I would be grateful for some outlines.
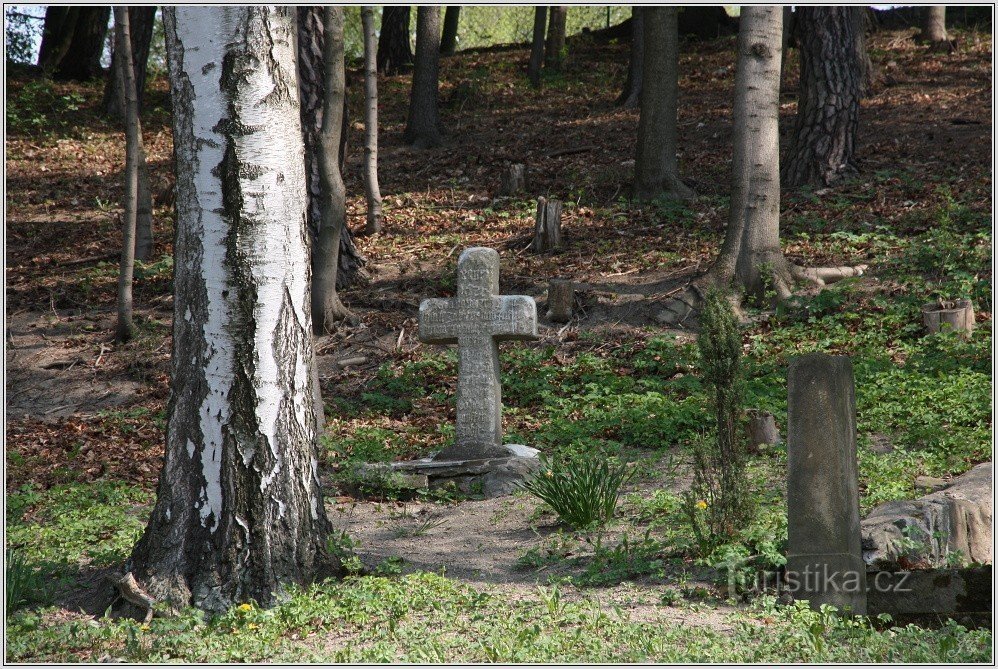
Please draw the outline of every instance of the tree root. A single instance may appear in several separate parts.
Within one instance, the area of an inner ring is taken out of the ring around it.
[[[132,573],[128,572],[123,575],[110,577],[122,598],[134,605],[146,610],[145,616],[143,620],[144,625],[149,623],[153,617],[154,612],[153,608],[156,602],[154,599],[141,589]]]
[[[844,279],[863,275],[868,266],[866,265],[860,265],[853,267],[846,266],[834,267],[806,268],[798,265],[790,264],[791,275],[796,279],[800,281],[807,281],[823,287],[827,284],[833,283]]]

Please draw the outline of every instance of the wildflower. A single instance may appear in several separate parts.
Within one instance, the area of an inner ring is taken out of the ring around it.
[[[238,610],[243,611],[251,611],[253,608],[251,604],[247,603],[244,603],[239,605]]]
[[[696,503],[696,507],[702,510],[707,508],[707,502],[703,500],[698,500]]]
[[[546,472],[546,476],[550,478],[551,477],[553,477],[553,471],[551,470],[547,470]]]
[[[250,623],[246,626],[251,630],[254,630],[258,628],[258,625],[254,623]]]
[[[140,625],[140,630],[143,631],[149,631],[150,629],[150,625],[148,624],[144,624]]]

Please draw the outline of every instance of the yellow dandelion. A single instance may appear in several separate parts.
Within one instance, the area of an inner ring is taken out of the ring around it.
[[[238,610],[243,611],[251,611],[253,608],[251,604],[247,603],[242,603],[244,604],[239,605]]]
[[[698,500],[696,503],[696,507],[702,510],[707,508],[707,502],[703,500]]]
[[[258,628],[258,625],[254,623],[250,623],[246,626],[251,630],[254,630]]]
[[[148,624],[143,624],[140,626],[140,630],[145,631],[149,631],[150,629],[150,625]]]

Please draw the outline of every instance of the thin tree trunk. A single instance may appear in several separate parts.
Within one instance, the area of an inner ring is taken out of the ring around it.
[[[126,163],[124,172],[123,243],[118,282],[118,308],[116,332],[116,341],[127,342],[134,335],[132,290],[135,254],[136,220],[137,216],[139,161],[141,154],[141,132],[135,88],[134,70],[131,59],[129,13],[127,7],[114,8],[116,42],[124,57],[119,61],[120,93],[126,114],[125,128],[126,148]]]
[[[565,48],[566,32],[567,6],[551,6],[549,13],[549,20],[545,52],[545,67],[556,70],[560,69],[563,59]]]
[[[68,51],[72,42],[76,24],[80,13],[80,7],[71,7],[50,5],[46,9],[44,24],[38,59],[38,64],[43,70],[51,72],[57,67]]]
[[[287,584],[305,584],[339,572],[339,564],[325,549],[330,527],[320,492],[315,448],[314,359],[307,282],[306,194],[301,135],[295,90],[294,8],[228,7],[165,7],[163,11],[170,67],[177,169],[177,231],[175,251],[173,367],[164,465],[148,527],[128,561],[141,587],[158,602],[222,613],[241,601],[269,607],[283,598]]]
[[[641,96],[641,110],[638,131],[635,171],[634,197],[640,200],[651,200],[663,195],[678,198],[688,198],[693,194],[678,177],[677,140],[678,53],[677,7],[643,7],[644,48],[643,53],[644,87]]]
[[[417,31],[416,58],[413,75],[407,124],[403,136],[404,142],[417,148],[432,148],[442,143],[442,138],[438,110],[438,86],[440,23],[440,7],[420,6],[417,13]]]
[[[80,7],[71,42],[65,54],[53,71],[53,79],[62,80],[87,81],[101,77],[104,73],[100,63],[104,48],[111,11],[111,7],[85,6]]]
[[[923,10],[923,24],[921,38],[929,42],[935,43],[946,42],[948,38],[945,19],[946,15],[946,6],[926,6]]]
[[[377,54],[378,72],[390,75],[406,71],[413,63],[413,55],[410,44],[410,14],[411,8],[407,6],[385,6],[382,13],[381,30]]]
[[[637,108],[640,104],[643,75],[643,51],[644,37],[643,8],[635,5],[632,9],[632,37],[627,79],[620,95],[616,100],[616,104],[629,109]]]
[[[444,17],[440,51],[442,55],[452,55],[456,49],[460,12],[461,6],[448,5],[446,9]]]
[[[789,295],[791,282],[790,269],[780,247],[779,234],[779,204],[780,200],[778,120],[783,9],[770,6],[746,6],[742,8],[737,43],[737,68],[735,81],[732,186],[728,225],[724,242],[711,274],[721,285],[742,287],[746,293],[761,296],[769,286],[782,297]]]
[[[152,195],[144,143],[140,131],[139,138],[138,189],[137,194],[136,228],[135,245],[135,259],[144,262],[148,261],[152,256],[154,246],[153,229],[153,210]]]
[[[527,71],[529,80],[532,86],[536,88],[540,88],[540,80],[541,68],[543,64],[545,43],[545,35],[548,10],[546,6],[536,6],[535,12],[531,53]]]
[[[366,6],[361,8],[362,25],[364,36],[364,86],[365,94],[364,181],[367,210],[365,234],[372,234],[380,232],[382,224],[382,200],[380,192],[378,177],[378,93],[376,59],[376,36],[374,22],[374,7]]]
[[[855,139],[858,123],[863,76],[857,40],[862,40],[862,34],[858,33],[855,8],[804,6],[796,9],[800,37],[801,74],[798,111],[793,132],[790,138],[782,175],[786,187],[798,187],[805,184],[829,185],[845,174],[855,171],[854,161]]]
[[[336,289],[336,283],[341,234],[346,224],[346,193],[339,162],[345,92],[344,46],[343,39],[343,11],[341,7],[327,6],[323,8],[324,38],[323,58],[324,80],[324,94],[318,156],[321,197],[321,216],[316,245],[312,255],[312,307],[314,331],[318,336],[332,331],[335,322],[353,316],[340,301]]]
[[[148,60],[155,22],[156,6],[133,6],[129,8],[129,21],[132,35],[131,44],[132,58],[135,68],[136,92],[141,115],[143,102]],[[117,70],[118,50],[114,49],[112,53],[111,65],[105,87],[102,106],[107,114],[113,118],[124,118],[123,109],[119,106],[117,89],[119,78],[114,74]]]

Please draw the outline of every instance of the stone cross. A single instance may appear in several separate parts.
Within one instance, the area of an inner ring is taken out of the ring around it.
[[[851,362],[848,357],[813,353],[792,360],[788,372],[788,542],[786,575],[788,588],[797,599],[808,599],[813,609],[827,603],[851,614],[865,615],[867,611],[866,565],[862,557],[858,485],[855,387]]]
[[[457,297],[447,299],[427,299],[421,303],[419,311],[419,337],[422,342],[437,344],[457,344],[459,353],[455,443],[438,454],[434,460],[472,460],[509,456],[502,443],[500,371],[497,345],[499,341],[537,339],[536,303],[532,297],[519,295],[499,295],[499,255],[495,249],[476,247],[465,250],[459,258],[457,272]]]

